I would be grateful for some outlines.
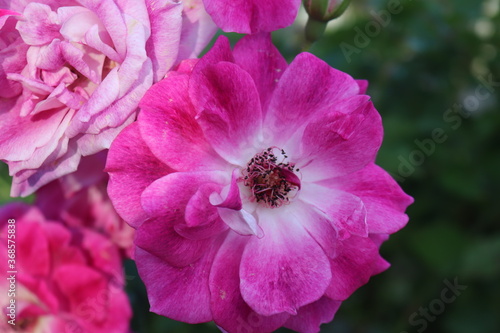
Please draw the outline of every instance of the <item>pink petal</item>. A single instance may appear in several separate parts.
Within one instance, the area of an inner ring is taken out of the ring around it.
[[[21,38],[18,37],[13,40],[5,40],[6,44],[4,47],[1,38],[0,41],[0,49],[3,49],[0,53],[0,63],[2,64],[0,67],[0,97],[5,98],[12,98],[22,93],[22,87],[19,82],[11,80],[7,78],[7,73],[20,73],[27,64],[26,55],[29,46],[23,43]],[[12,23],[13,26],[16,21],[12,18],[7,20]],[[15,31],[14,34],[18,34]]]
[[[260,100],[253,80],[249,74],[236,65],[228,62],[222,62],[199,69],[201,60],[194,70],[190,83],[191,97],[198,113],[197,119],[207,139],[218,153],[229,162],[233,164],[245,164],[249,155],[253,155],[254,142],[261,129],[262,122]],[[250,148],[252,152],[246,152]]]
[[[214,320],[216,324],[229,332],[263,333],[272,332],[282,326],[290,315],[283,313],[271,316],[264,316],[252,310],[243,299],[240,292],[239,280],[240,278],[239,270],[242,254],[249,238],[240,236],[233,233],[229,233],[214,259],[210,275],[209,283],[211,294],[211,306]]]
[[[235,32],[249,34],[261,31],[272,31],[280,29],[292,24],[297,14],[300,4],[300,0],[283,0],[279,1],[275,0],[203,0],[207,11],[219,27],[226,32]]]
[[[38,47],[39,53],[37,56],[35,64],[38,68],[51,71],[55,71],[60,70],[63,65],[65,61],[62,55],[60,48],[60,39],[54,39],[47,45],[41,46],[39,49]]]
[[[190,200],[196,193],[200,185],[210,183],[219,183],[223,182],[223,176],[216,172],[205,172],[201,173],[194,172],[190,173],[172,173],[154,182],[146,188],[142,195],[142,205],[144,209],[152,218],[143,223],[137,231],[135,241],[136,245],[168,262],[172,265],[183,267],[192,263],[201,257],[205,248],[211,241],[210,239],[198,240],[189,240],[179,235],[174,228],[177,224],[185,224],[185,213],[186,207]]]
[[[154,78],[154,82],[160,81],[172,66],[177,58],[178,54],[179,44],[181,37],[182,15],[182,7],[181,3],[170,0],[164,0],[158,1],[148,0],[146,1],[151,27],[151,35],[146,44],[147,55],[151,58],[153,64]]]
[[[210,308],[210,293],[208,281],[212,263],[219,245],[215,241],[212,245],[208,244],[199,260],[183,268],[174,267],[157,257],[140,248],[136,248],[135,260],[136,260],[139,273],[147,288],[149,301],[151,305],[151,311],[170,318],[176,320],[192,323],[197,323],[206,322],[212,320],[212,314]]]
[[[205,10],[202,0],[183,0],[182,26],[181,37],[177,62],[186,59],[196,57],[200,54],[210,41],[216,32],[218,28]]]
[[[331,218],[326,214],[313,205],[306,204],[299,200],[296,200],[290,207],[291,213],[299,220],[304,228],[315,241],[320,245],[324,252],[328,257],[333,258],[336,256],[338,235],[337,228],[330,220]]]
[[[356,81],[359,86],[359,94],[366,94],[367,88],[368,90],[369,82],[366,80],[356,80]]]
[[[342,191],[312,183],[307,183],[299,194],[300,200],[308,203],[322,213],[323,217],[329,220],[337,232],[340,239],[348,238],[350,234],[364,237],[368,237],[368,228],[366,220],[367,214],[365,206],[362,200],[351,193]]]
[[[242,202],[240,197],[240,193],[238,185],[239,171],[238,169],[233,170],[229,187],[227,187],[227,191],[222,191],[224,192],[228,192],[224,194],[222,199],[222,192],[221,194],[216,203],[215,200],[211,200],[211,202],[215,207],[224,208],[232,210],[242,210]]]
[[[217,208],[212,205],[209,201],[210,194],[220,190],[220,186],[213,184],[202,184],[187,204],[185,212],[185,224],[178,224],[174,226],[177,233],[186,238],[194,240],[212,237],[228,229],[228,227],[220,217]]]
[[[272,95],[284,71],[288,66],[286,61],[274,45],[273,45],[270,34],[264,33],[252,35],[243,37],[235,46],[233,52],[236,63],[251,75],[257,87],[259,94],[264,118]]]
[[[77,152],[76,146],[70,141],[67,146],[67,148],[64,138],[60,140],[60,144],[56,150],[39,169],[29,169],[21,171],[14,175],[11,190],[11,196],[26,196],[31,194],[42,186],[54,180],[70,173],[76,171],[81,157]],[[59,155],[61,148],[64,153]]]
[[[389,267],[388,263],[380,257],[378,246],[370,239],[356,236],[353,236],[340,242],[339,247],[339,254],[335,259],[331,260],[331,268],[332,276],[331,283],[326,292],[327,296],[335,300],[345,300],[357,289],[361,286],[367,283],[371,276],[379,273]]]
[[[240,284],[242,296],[248,305],[257,312],[267,316],[284,312],[296,315],[299,308],[317,300],[324,294],[326,287],[330,284],[331,276],[330,266],[323,250],[301,225],[294,215],[281,211],[279,215],[269,210],[260,212],[259,220],[265,236],[260,239],[253,237],[249,240],[242,257],[240,269],[241,284]]]
[[[85,304],[91,308],[91,312],[98,316],[105,316],[104,305],[102,302],[92,302],[92,298],[94,298],[98,295],[106,294],[106,281],[102,274],[86,266],[68,264],[57,268],[53,274],[54,282],[68,300],[70,308],[78,314],[78,313],[83,311],[83,305]]]
[[[230,62],[234,63],[234,58],[228,38],[224,36],[219,36],[214,44],[208,52],[197,62],[196,71],[201,72],[207,67],[220,62]],[[190,90],[190,96],[192,93]],[[193,96],[190,97],[193,98]]]
[[[96,84],[105,84],[117,80],[112,70],[107,76],[102,83],[102,79],[101,75],[103,70],[105,55],[97,53],[87,46],[83,44],[76,44],[65,41],[61,41],[59,45],[60,50],[63,58],[80,73],[91,81]],[[108,94],[100,97],[104,100],[100,104],[105,105],[118,97],[118,86],[113,90],[109,89]]]
[[[196,113],[189,99],[188,92],[188,75],[175,75],[166,78],[153,86],[145,95],[140,103],[141,111],[139,115],[139,124],[144,140],[158,158],[166,164],[180,171],[189,171],[203,169],[218,169],[223,168],[223,161],[215,152],[206,140],[200,126],[195,120]]]
[[[49,142],[43,146],[37,147],[31,156],[27,159],[19,161],[9,162],[9,168],[10,174],[13,175],[23,170],[30,169],[38,169],[45,163],[46,165],[48,161],[54,160],[66,153],[68,144],[68,138],[64,135],[67,127],[73,118],[74,112],[72,109],[67,111],[63,109],[58,112],[65,115],[58,127],[53,133],[49,133],[51,137]],[[36,115],[31,118],[34,119]]]
[[[28,244],[31,246],[23,246],[21,251],[17,251],[16,259],[21,268],[23,266],[23,273],[40,277],[47,276],[49,273],[51,268],[49,243],[43,232],[43,226],[38,223],[30,223],[31,221],[36,222],[44,221],[46,219],[43,218],[39,220],[30,220],[25,217],[23,220],[30,221],[21,225],[16,232],[16,242],[23,244]],[[18,220],[22,217],[21,216],[8,217]]]
[[[279,81],[271,99],[264,124],[269,130],[277,136],[273,142],[277,146],[282,147],[298,129],[315,117],[319,117],[328,110],[344,99],[359,94],[359,88],[354,79],[347,74],[332,68],[323,61],[308,53],[300,53],[284,72]]]
[[[413,202],[412,198],[404,193],[401,188],[389,174],[379,167],[372,163],[356,173],[334,180],[328,181],[329,186],[333,186],[347,192],[354,194],[362,200],[366,208],[368,229],[370,233],[393,233],[399,230],[405,226],[408,220],[408,216],[404,212],[409,205]]]
[[[50,7],[44,4],[36,3],[29,3],[26,7],[23,14],[24,19],[19,21],[17,25],[17,29],[20,33],[25,43],[31,45],[40,45],[49,44],[52,40],[60,37],[59,31],[60,26],[57,22],[57,14],[50,9]]]
[[[303,333],[315,333],[320,332],[320,324],[331,322],[333,320],[334,316],[341,304],[341,301],[335,301],[325,296],[317,301],[300,308],[296,316],[291,316],[285,324],[284,326],[295,331]]]
[[[373,161],[382,142],[383,130],[380,116],[370,101],[368,96],[360,95],[342,101],[328,114],[308,124],[304,131],[301,149],[305,152],[301,157],[300,162],[296,161],[302,171],[304,179],[310,182],[336,177],[358,171]],[[347,115],[344,110],[353,110]]]
[[[254,235],[258,238],[263,238],[264,234],[261,227],[258,225],[257,221],[254,216],[243,209],[241,210],[235,210],[224,208],[219,208],[218,212],[222,220],[234,231],[240,235]]]
[[[124,59],[128,49],[126,39],[128,35],[127,28],[123,15],[123,11],[118,6],[119,1],[109,0],[94,1],[92,0],[80,0],[79,2],[85,7],[96,14],[110,36],[115,49],[121,58]],[[136,8],[135,12],[130,12],[138,16],[139,8]]]
[[[188,202],[202,184],[207,184],[212,183],[222,185],[227,182],[225,173],[218,171],[205,171],[203,172],[177,172],[171,173],[157,180],[147,187],[147,188],[142,194],[141,199],[144,210],[152,217],[160,216],[170,220],[174,223],[178,221],[183,223],[184,217],[183,213]]]
[[[113,143],[108,154],[106,170],[110,175],[108,190],[109,195],[117,212],[132,226],[136,228],[148,217],[140,204],[140,197],[145,188],[151,184],[152,182],[173,171],[173,170],[159,161],[151,152],[141,138],[137,122],[123,130]]]
[[[183,214],[177,214],[180,220],[171,220],[165,217],[157,217],[151,218],[144,222],[137,230],[134,242],[136,246],[144,250],[172,266],[181,268],[191,265],[202,257],[206,251],[206,249],[212,242],[211,238],[200,239],[194,240],[188,239],[178,234],[174,229],[175,223],[182,223]]]

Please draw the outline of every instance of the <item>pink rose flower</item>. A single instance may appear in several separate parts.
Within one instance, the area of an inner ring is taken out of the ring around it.
[[[71,231],[60,223],[47,220],[37,208],[20,203],[15,203],[0,208],[0,267],[3,272],[15,270],[14,277],[16,284],[15,307],[15,327],[2,320],[2,332],[32,332],[65,333],[85,332],[100,333],[119,333],[128,332],[131,310],[127,296],[123,290],[124,281],[120,257],[116,248],[102,236],[88,230],[75,229]],[[6,297],[11,281],[4,278],[0,282],[2,312],[11,313],[7,307],[11,298]],[[7,255],[8,239],[15,241],[15,255],[14,269],[8,267]],[[15,219],[14,233],[10,232],[9,219]],[[13,239],[7,235],[16,235]]]
[[[125,129],[111,146],[106,167],[110,175],[108,192],[119,214],[136,229],[136,264],[147,289],[152,311],[177,320],[193,323],[213,321],[227,332],[270,332],[282,326],[301,332],[317,332],[321,323],[331,321],[340,304],[373,275],[385,270],[390,265],[378,254],[381,243],[407,223],[406,208],[412,201],[389,175],[373,162],[382,141],[382,125],[380,116],[365,93],[367,81],[357,81],[308,53],[301,53],[289,66],[272,44],[269,35],[258,34],[243,38],[231,52],[227,38],[221,37],[210,51],[196,63],[186,62],[149,90],[141,101],[138,121]]]
[[[249,34],[260,32],[269,32],[287,27],[293,23],[297,15],[301,0],[203,0],[207,11],[219,28],[227,32],[233,32]]]
[[[81,157],[94,154],[109,147],[111,142],[122,129],[136,119],[138,101],[151,85],[162,78],[170,68],[181,60],[198,54],[214,34],[216,28],[205,11],[200,0],[183,1],[165,0],[156,1],[98,0],[28,2],[15,0],[3,4],[5,8],[0,13],[0,108],[0,158],[9,164],[10,173],[13,177],[11,196],[25,196],[51,181],[76,170]]]
[[[83,158],[76,172],[62,177],[40,188],[36,193],[36,205],[48,219],[60,221],[70,227],[79,227],[88,228],[104,235],[117,247],[125,258],[130,258],[133,253],[133,239],[135,232],[116,212],[112,205],[107,193],[108,174],[103,171],[107,154],[102,152],[97,154]]]

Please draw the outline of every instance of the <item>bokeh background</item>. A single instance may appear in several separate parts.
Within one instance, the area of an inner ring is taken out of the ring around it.
[[[395,177],[406,192],[415,198],[415,203],[406,211],[411,218],[408,226],[393,236],[382,246],[381,253],[393,265],[389,270],[373,278],[342,305],[333,322],[322,326],[321,332],[410,333],[414,332],[473,333],[500,333],[500,33],[500,0],[352,0],[351,6],[341,18],[329,24],[325,36],[308,50],[338,69],[370,82],[368,93],[384,119],[385,139],[376,161]],[[191,325],[176,322],[148,312],[149,307],[144,287],[138,276],[133,261],[125,262],[128,283],[127,288],[134,310],[132,329],[138,333],[160,333],[219,332],[213,324]],[[273,33],[274,42],[290,62],[305,47],[303,34],[306,16],[303,10],[294,26]],[[0,164],[0,203],[11,201],[8,195],[10,182],[5,164]],[[457,297],[449,303],[443,302],[442,293],[447,287],[447,282],[464,286]],[[380,16],[385,21],[382,26],[375,17],[388,10],[391,2],[399,2],[402,8],[399,13]],[[228,34],[234,43],[242,36]],[[291,332],[283,329],[278,332]]]

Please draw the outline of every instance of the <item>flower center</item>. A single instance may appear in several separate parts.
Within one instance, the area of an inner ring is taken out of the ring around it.
[[[287,156],[285,151],[276,147],[271,147],[257,154],[252,158],[243,172],[244,180],[244,185],[250,187],[256,202],[261,202],[270,208],[277,208],[289,202],[290,197],[294,195],[300,188],[300,180],[294,172],[299,170],[294,163],[286,162]]]

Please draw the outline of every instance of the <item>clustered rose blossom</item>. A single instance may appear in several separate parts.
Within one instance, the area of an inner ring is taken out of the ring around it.
[[[282,326],[301,332],[318,332],[320,324],[331,321],[340,304],[373,275],[385,270],[389,265],[378,253],[381,243],[407,223],[406,208],[412,201],[388,174],[373,163],[383,136],[380,116],[365,93],[367,84],[333,68],[309,53],[299,54],[289,66],[265,33],[245,37],[231,50],[227,38],[221,37],[207,54],[198,61],[186,61],[150,89],[141,101],[138,121],[124,129],[113,143],[109,152],[106,168],[110,175],[108,191],[117,211],[136,231],[136,264],[147,289],[152,311],[174,319],[190,323],[213,321],[224,330],[230,332],[271,332]]]
[[[201,0],[137,0],[47,0],[33,1],[14,0],[0,2],[0,159],[7,162],[13,179],[11,196],[25,196],[51,181],[76,170],[82,156],[88,156],[107,148],[118,133],[135,120],[139,100],[151,85],[162,78],[171,66],[188,57],[197,56],[215,32],[215,26],[205,11]]]
[[[16,330],[53,333],[127,333],[132,312],[124,288],[121,260],[133,256],[147,289],[152,312],[190,324],[212,321],[225,333],[267,333],[283,326],[301,333],[318,332],[321,324],[331,321],[342,302],[372,277],[390,266],[379,254],[380,245],[407,223],[406,208],[413,200],[374,162],[383,137],[381,119],[366,93],[368,82],[356,80],[308,53],[300,53],[289,65],[272,43],[269,32],[290,25],[296,17],[301,0],[0,0],[0,160],[5,161],[13,178],[11,196],[26,196],[35,192],[34,206],[16,202],[0,208],[0,269],[8,272],[9,219],[15,219],[16,269]],[[342,12],[350,2],[303,0],[312,19],[323,21]],[[227,32],[249,33],[231,49],[227,37],[220,37],[205,57],[195,59],[215,33],[216,26]],[[10,281],[0,281],[0,293],[6,295]],[[4,298],[0,299],[0,306],[8,312]],[[7,324],[0,329],[9,332],[14,328]]]
[[[2,278],[0,285],[2,314],[3,318],[1,325],[2,332],[20,332],[73,333],[77,332],[108,333],[127,333],[131,316],[131,310],[127,297],[123,289],[124,280],[120,256],[115,246],[102,235],[88,230],[74,228],[70,230],[57,221],[48,220],[37,208],[20,203],[13,203],[0,208],[0,267],[3,272],[12,271],[8,261],[8,244],[13,244],[7,240],[15,241],[15,298],[7,297],[12,280]],[[10,302],[11,298],[15,300],[15,326],[7,323]],[[9,219],[14,219],[14,232],[9,232]]]
[[[107,237],[113,244],[119,248],[125,258],[130,258],[133,254],[133,239],[135,232],[116,212],[109,198],[106,189],[109,176],[103,171],[107,154],[102,152],[91,156],[83,157],[77,171],[53,181],[37,190],[35,204],[48,219],[60,221],[70,227],[78,227],[87,228],[100,233]]]

